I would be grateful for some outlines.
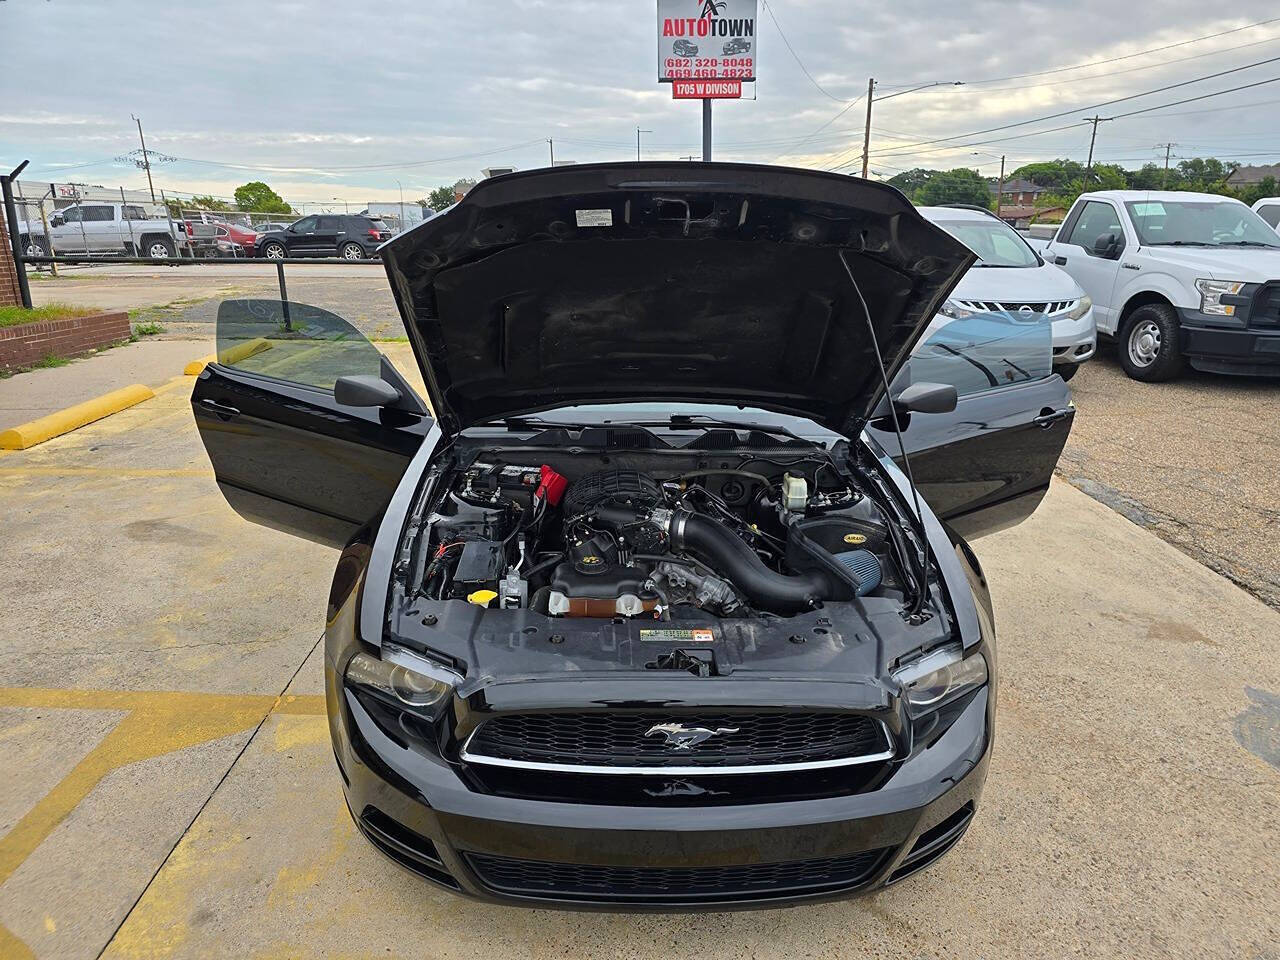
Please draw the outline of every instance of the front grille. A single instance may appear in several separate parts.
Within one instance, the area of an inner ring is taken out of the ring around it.
[[[1013,314],[1024,313],[1051,315],[1062,312],[1074,306],[1078,301],[1072,300],[1026,302],[1022,301],[993,301],[963,300],[957,301],[963,306],[977,312],[1005,312]]]
[[[712,773],[751,768],[766,770],[798,764],[836,766],[889,758],[890,746],[882,723],[870,717],[848,713],[709,713],[686,716],[652,713],[584,712],[580,713],[506,715],[487,720],[468,742],[464,756],[469,761],[517,766],[530,765],[609,770],[651,770],[658,773],[692,769]],[[688,730],[712,730],[715,734],[697,742],[678,730],[670,735],[657,728],[674,724]],[[672,740],[690,742],[688,748],[679,748]]]
[[[868,881],[883,860],[884,850],[873,850],[842,857],[778,863],[712,867],[629,867],[586,865],[514,859],[474,853],[466,855],[470,865],[485,887],[503,894],[561,900],[672,903],[690,903],[779,898],[852,889]]]
[[[1280,281],[1272,281],[1262,286],[1255,295],[1250,313],[1250,325],[1276,326],[1280,324]]]

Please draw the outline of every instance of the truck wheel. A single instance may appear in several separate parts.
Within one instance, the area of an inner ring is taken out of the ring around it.
[[[343,259],[350,260],[359,260],[364,259],[365,255],[363,248],[360,244],[353,242],[348,242],[343,244],[340,250],[340,254]]]
[[[144,251],[143,255],[152,259],[170,259],[176,256],[176,250],[172,239],[167,237],[152,237],[143,241],[142,246]]]
[[[272,260],[279,260],[284,259],[286,255],[286,251],[283,245],[277,242],[269,242],[262,247],[261,253],[264,258]]]
[[[22,236],[19,243],[20,247],[22,247],[26,256],[35,257],[43,257],[47,255],[43,245],[39,239]]]
[[[1117,339],[1119,361],[1126,374],[1133,379],[1148,382],[1166,381],[1175,377],[1182,371],[1183,363],[1179,342],[1180,328],[1176,312],[1168,304],[1149,304],[1138,308],[1128,317]]]

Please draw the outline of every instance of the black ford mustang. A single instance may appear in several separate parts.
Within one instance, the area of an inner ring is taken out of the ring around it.
[[[998,370],[948,344],[980,381],[957,402],[955,385],[922,382],[911,349],[973,257],[889,187],[839,175],[747,165],[651,163],[549,169],[482,181],[460,204],[380,248],[425,383],[431,411],[379,353],[336,317],[306,306],[230,300],[219,314],[219,360],[198,377],[192,403],[224,495],[245,518],[341,548],[327,616],[325,668],[329,723],[348,805],[364,836],[399,864],[453,891],[502,903],[648,909],[766,905],[868,891],[929,865],[959,840],[973,819],[994,737],[996,667],[990,599],[966,539],[1022,520],[1042,498],[1074,412],[1044,340],[1044,376],[1032,376],[1001,347]]]

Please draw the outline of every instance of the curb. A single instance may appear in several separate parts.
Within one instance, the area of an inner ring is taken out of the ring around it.
[[[209,363],[219,362],[225,365],[232,365],[258,353],[271,349],[272,344],[264,338],[259,337],[236,345],[222,351],[199,358],[190,362],[184,367],[183,376],[198,376]]]
[[[13,450],[23,450],[111,415],[153,397],[155,392],[142,384],[134,384],[6,430],[0,433],[0,449]]]

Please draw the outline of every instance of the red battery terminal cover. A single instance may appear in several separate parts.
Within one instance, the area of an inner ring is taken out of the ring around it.
[[[568,480],[546,465],[541,465],[540,470],[540,481],[535,494],[537,498],[544,499],[553,507],[558,505],[568,485]]]

